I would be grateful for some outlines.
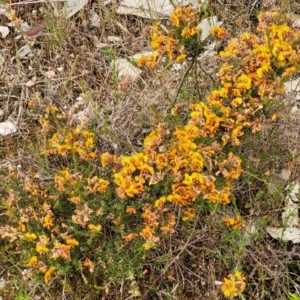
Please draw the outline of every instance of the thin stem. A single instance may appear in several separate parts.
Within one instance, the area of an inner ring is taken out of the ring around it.
[[[175,97],[173,101],[172,106],[174,106],[176,102],[182,87],[185,79],[190,71],[192,67],[195,62],[195,58],[193,58],[190,64],[187,68],[182,78],[176,93]]]

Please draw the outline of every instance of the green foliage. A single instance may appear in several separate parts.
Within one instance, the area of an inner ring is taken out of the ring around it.
[[[290,296],[289,300],[300,300],[300,296],[298,294],[294,293],[291,293],[289,294]]]

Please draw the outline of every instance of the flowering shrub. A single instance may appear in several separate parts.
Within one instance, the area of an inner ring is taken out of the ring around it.
[[[169,17],[169,25],[167,33],[160,27],[162,22],[157,22],[154,26],[150,26],[149,28],[151,40],[151,46],[154,50],[149,57],[145,55],[139,58],[137,62],[139,66],[147,66],[152,68],[156,68],[161,63],[164,56],[168,59],[169,62],[181,62],[190,54],[197,55],[202,48],[201,43],[199,43],[199,36],[201,35],[201,31],[199,27],[197,27],[201,17],[201,9],[189,6],[185,7],[176,7]]]
[[[205,101],[191,104],[189,119],[184,125],[159,124],[144,140],[143,149],[138,153],[117,156],[109,153],[98,153],[95,144],[96,135],[83,124],[76,126],[68,125],[68,117],[53,105],[49,105],[41,119],[42,133],[47,137],[42,152],[51,166],[50,179],[44,179],[44,174],[24,174],[20,171],[11,173],[8,179],[8,195],[2,202],[6,215],[6,223],[0,227],[1,238],[9,241],[20,254],[22,262],[35,274],[42,274],[45,283],[49,283],[54,277],[79,271],[85,276],[90,272],[90,283],[95,286],[103,285],[122,274],[132,282],[130,293],[138,296],[139,292],[132,274],[123,274],[124,259],[130,253],[131,262],[126,261],[127,267],[138,270],[145,251],[157,246],[163,235],[174,233],[176,223],[192,221],[199,210],[202,201],[224,206],[231,202],[234,183],[242,174],[242,160],[236,152],[246,131],[253,133],[261,130],[263,118],[273,116],[273,108],[277,95],[284,91],[283,83],[296,71],[300,61],[300,34],[294,31],[277,12],[260,14],[257,34],[245,33],[230,42],[220,54],[223,64],[216,75],[218,87],[210,93]],[[171,29],[167,35],[162,34],[157,24],[151,28],[151,45],[157,51],[155,57],[141,58],[139,65],[157,66],[164,55],[171,61],[181,61],[186,57],[190,41],[200,33],[196,26],[199,16],[193,8],[175,8],[170,18]],[[244,276],[237,272],[224,281],[222,288],[225,296],[237,296],[245,290]],[[243,224],[239,216],[234,219],[226,218],[225,223],[239,229]],[[217,27],[212,33],[222,38],[226,32]]]

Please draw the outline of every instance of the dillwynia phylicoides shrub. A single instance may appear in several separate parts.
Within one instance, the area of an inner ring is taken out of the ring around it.
[[[95,135],[83,124],[68,127],[68,117],[55,106],[50,104],[41,118],[41,131],[48,139],[41,152],[47,157],[44,168],[50,170],[51,178],[44,179],[41,173],[31,175],[18,171],[10,173],[6,182],[8,196],[2,200],[2,208],[6,215],[5,222],[0,228],[1,238],[10,241],[6,248],[17,253],[24,267],[29,268],[33,277],[42,276],[46,284],[60,275],[80,273],[88,284],[95,286],[104,285],[108,282],[122,280],[122,275],[133,283],[134,273],[124,274],[125,270],[138,270],[146,251],[157,246],[164,235],[173,233],[180,213],[180,222],[192,222],[203,200],[223,206],[231,202],[234,183],[242,174],[241,161],[237,150],[246,131],[253,134],[261,130],[262,118],[275,119],[273,105],[278,95],[284,91],[283,83],[296,71],[300,60],[300,33],[292,30],[289,19],[275,12],[259,14],[259,23],[255,34],[245,33],[229,42],[228,46],[220,54],[222,64],[216,76],[218,88],[212,91],[206,99],[190,105],[189,120],[183,125],[174,126],[162,122],[145,138],[142,150],[135,154],[118,156],[108,153],[99,153],[95,146]],[[148,57],[142,57],[137,64],[141,66],[157,67],[165,55],[171,61],[181,61],[190,55],[191,44],[201,33],[197,26],[197,11],[189,7],[175,9],[170,18],[169,32],[171,37],[160,31],[159,23],[150,28],[151,44],[155,51]],[[222,291],[226,297],[237,296],[245,290],[245,277],[237,271],[224,280]],[[238,229],[244,222],[238,217],[225,219],[226,224]],[[223,28],[212,28],[211,33],[222,38],[226,32]],[[130,293],[139,296],[138,286],[132,283]],[[175,108],[172,112],[173,116],[179,111]]]

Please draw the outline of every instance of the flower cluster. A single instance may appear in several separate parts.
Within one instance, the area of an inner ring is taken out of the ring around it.
[[[213,27],[210,29],[210,33],[220,39],[222,39],[226,37],[228,33],[226,29],[221,27]]]
[[[197,40],[201,32],[200,28],[197,26],[200,20],[200,15],[201,13],[199,8],[193,8],[191,5],[186,7],[177,7],[171,14],[169,18],[169,25],[166,33],[161,27],[161,22],[157,22],[154,26],[149,27],[151,42],[151,47],[155,50],[148,56],[143,56],[138,59],[138,66],[147,66],[152,68],[156,68],[162,60],[163,56],[167,57],[169,62],[180,62],[184,60],[192,50],[195,56],[195,51],[199,51],[201,47]]]
[[[242,220],[241,216],[237,215],[236,217],[232,218],[224,218],[224,221],[227,226],[230,226],[235,229],[238,229],[244,226],[245,224],[246,223]]]
[[[94,133],[84,130],[82,124],[73,128],[64,127],[55,132],[48,141],[47,146],[42,149],[42,153],[46,154],[49,158],[59,155],[70,161],[72,159],[74,164],[81,161],[81,170],[73,171],[68,167],[64,167],[56,171],[53,175],[53,180],[49,183],[43,180],[43,175],[39,173],[29,176],[19,171],[10,173],[8,177],[22,185],[22,196],[17,196],[17,192],[10,190],[4,205],[9,222],[16,225],[5,225],[0,227],[0,237],[16,243],[16,247],[30,247],[30,252],[23,252],[26,265],[36,272],[44,274],[44,280],[47,284],[55,274],[60,272],[64,261],[74,265],[78,268],[80,261],[73,258],[79,247],[82,247],[87,244],[87,239],[91,240],[102,229],[103,209],[96,198],[105,194],[111,182],[96,175],[92,175],[89,167],[97,154],[94,143]],[[41,118],[42,130],[48,132],[51,128],[49,120],[51,114],[56,122],[63,119],[54,105],[49,105],[46,110],[46,114]],[[82,257],[82,265],[92,270],[91,263],[88,257]]]
[[[246,281],[246,279],[241,272],[237,271],[233,274],[231,274],[227,277],[229,278],[224,278],[224,281],[222,285],[222,291],[225,297],[236,297],[243,293],[246,287],[245,279]]]

